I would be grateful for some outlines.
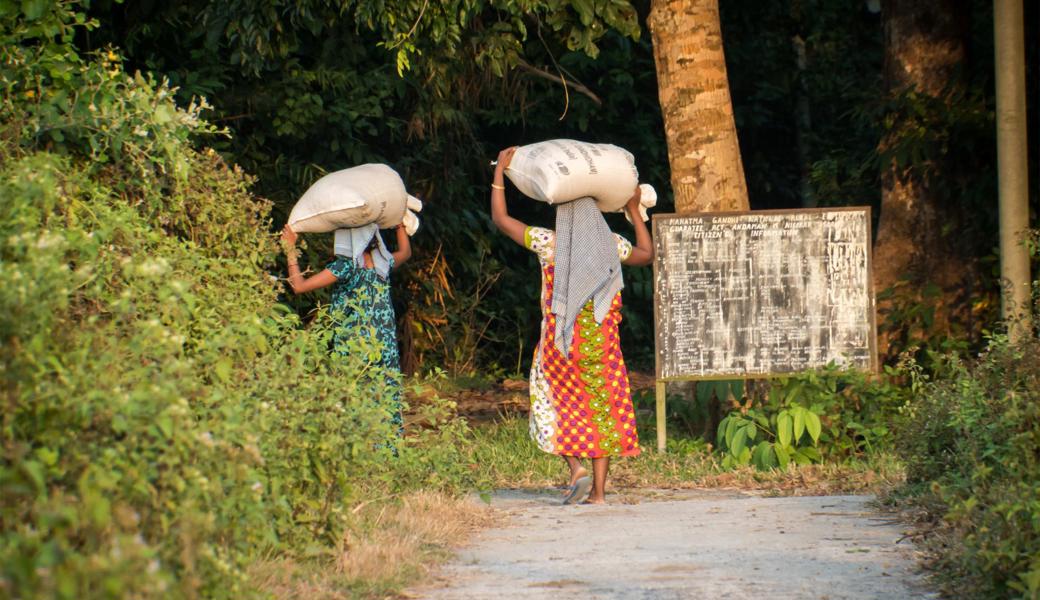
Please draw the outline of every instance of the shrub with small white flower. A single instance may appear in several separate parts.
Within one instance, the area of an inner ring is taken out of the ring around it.
[[[215,131],[199,118],[204,102],[178,109],[168,89],[145,76],[125,74],[114,50],[83,60],[70,43],[76,28],[93,26],[70,0],[0,5],[0,397],[0,598],[240,598],[258,595],[244,573],[253,560],[278,554],[298,558],[335,551],[351,524],[353,503],[396,493],[404,486],[457,486],[462,479],[459,424],[424,431],[396,444],[400,456],[394,459],[385,442],[393,433],[386,414],[387,384],[367,359],[379,351],[360,341],[353,359],[330,354],[331,324],[322,313],[305,329],[296,314],[278,302],[280,283],[267,273],[276,251],[265,202],[250,194],[251,178],[210,151],[195,151],[192,141]]]

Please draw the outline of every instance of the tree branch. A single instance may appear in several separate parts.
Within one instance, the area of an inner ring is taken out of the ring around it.
[[[521,70],[541,78],[556,82],[561,83],[588,97],[598,106],[602,106],[602,100],[591,90],[582,84],[562,76],[555,75],[546,71],[533,66],[526,62],[521,60],[517,65]]]

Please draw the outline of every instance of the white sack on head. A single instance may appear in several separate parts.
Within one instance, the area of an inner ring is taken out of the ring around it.
[[[381,228],[391,228],[401,223],[409,200],[404,184],[399,175],[389,166],[381,164],[366,164],[330,173],[319,179],[306,191],[291,211],[288,222],[291,228],[298,233],[321,233],[343,228],[357,227],[375,223]]]
[[[553,204],[563,203],[590,196],[596,199],[596,205],[603,212],[614,212],[623,207],[632,194],[638,183],[638,173],[631,153],[615,145],[590,143],[566,139],[557,139],[518,147],[504,173],[520,191],[531,198]]]

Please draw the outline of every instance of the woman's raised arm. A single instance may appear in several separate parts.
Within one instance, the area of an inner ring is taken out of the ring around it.
[[[640,205],[641,189],[637,186],[635,192],[626,205],[626,209],[635,229],[636,243],[628,257],[623,263],[632,266],[644,266],[650,264],[654,258],[654,251],[652,241],[648,230],[640,215],[639,209]]]
[[[397,246],[397,250],[392,253],[395,269],[407,261],[412,255],[410,243],[410,239],[402,223],[395,228]]]
[[[295,247],[298,235],[287,224],[283,229],[281,237],[287,257],[289,274],[288,281],[290,287],[295,294],[305,293],[331,285],[338,279],[327,268],[313,276],[305,278],[298,267],[298,253]]]
[[[524,237],[527,228],[526,224],[512,217],[508,214],[505,196],[504,170],[509,164],[517,148],[511,147],[503,150],[499,153],[491,189],[491,206],[492,220],[499,230],[520,245],[524,245]]]

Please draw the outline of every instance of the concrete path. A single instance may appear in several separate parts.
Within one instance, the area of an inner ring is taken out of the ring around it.
[[[449,564],[440,570],[433,585],[411,591],[408,596],[436,600],[580,599],[799,599],[835,600],[937,598],[926,590],[916,569],[911,542],[897,543],[905,530],[894,519],[871,508],[869,496],[782,497],[768,498],[729,492],[662,492],[612,498],[608,506],[561,506],[554,495],[508,491],[496,494],[491,504],[511,514],[503,527],[482,532]]]

